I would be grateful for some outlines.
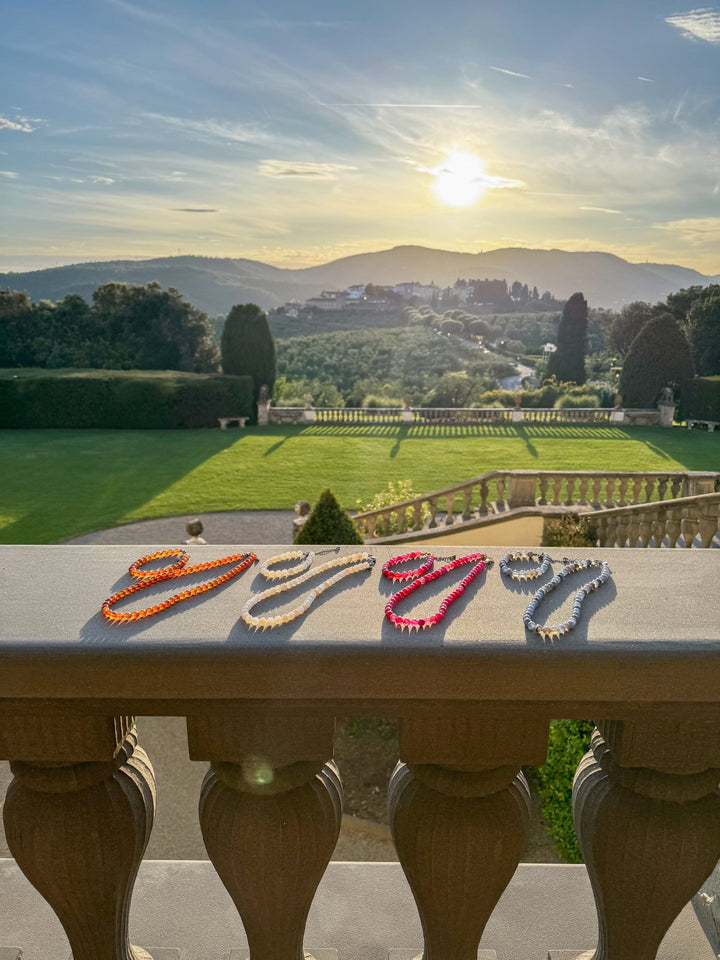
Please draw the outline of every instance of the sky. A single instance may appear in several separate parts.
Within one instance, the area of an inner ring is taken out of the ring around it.
[[[362,0],[294,0],[3,0],[0,40],[0,270],[37,268],[77,261],[191,254],[254,259],[284,267],[299,267],[406,243],[473,253],[508,246],[608,251],[635,262],[679,263],[707,274],[720,274],[720,6],[692,7],[683,0],[471,0]]]

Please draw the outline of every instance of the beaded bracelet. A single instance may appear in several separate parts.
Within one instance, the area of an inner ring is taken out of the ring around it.
[[[337,558],[321,565],[292,580],[279,584],[251,597],[242,608],[241,618],[248,627],[267,629],[286,624],[303,615],[309,608],[317,597],[334,584],[352,574],[372,569],[375,564],[375,558],[364,552]],[[270,617],[255,617],[250,614],[250,610],[263,600],[294,588],[320,573],[325,572],[336,567],[348,566],[350,564],[355,564],[325,580],[307,594],[300,604],[289,613]]]
[[[524,581],[538,578],[546,573],[550,567],[551,559],[547,553],[536,554],[532,552],[507,553],[500,561],[499,568],[501,574],[517,581]],[[517,561],[539,561],[539,566],[523,571],[512,570],[509,566],[510,562]]]
[[[258,571],[263,577],[270,580],[287,578],[300,574],[306,570],[311,566],[314,559],[314,552],[307,552],[299,551],[290,551],[270,558],[262,563]],[[301,562],[292,567],[276,571],[270,570],[269,568],[271,564],[292,560],[301,558]]]
[[[385,618],[403,631],[406,627],[409,631],[429,628],[440,622],[444,617],[448,609],[461,595],[474,578],[492,563],[484,553],[474,553],[454,560],[421,577],[402,589],[389,599],[385,607]],[[456,589],[451,592],[441,603],[438,612],[428,617],[415,619],[398,617],[393,611],[396,604],[414,591],[462,565],[466,565],[471,563],[475,564],[472,570],[465,576]]]
[[[434,557],[430,554],[423,552],[416,551],[394,557],[386,561],[381,568],[382,575],[391,580],[396,581],[403,581],[421,576],[432,569],[434,562]],[[414,569],[396,572],[392,570],[392,567],[398,564],[420,558],[425,558],[425,560],[421,565]]]
[[[160,612],[177,603],[208,591],[233,578],[258,560],[254,553],[247,554],[241,553],[190,566],[185,566],[189,557],[185,551],[177,549],[156,552],[140,558],[132,563],[128,572],[139,581],[117,592],[103,602],[100,610],[107,620],[117,623],[123,623],[143,619]],[[230,563],[237,564],[225,573],[208,582],[176,594],[166,600],[142,610],[123,613],[118,613],[111,609],[114,604],[124,598],[165,580],[183,577]],[[142,571],[137,568],[155,559],[164,559],[175,555],[179,559],[172,565],[154,570]]]
[[[602,560],[588,558],[584,560],[575,561],[565,559],[563,567],[555,577],[537,591],[529,603],[523,616],[523,622],[527,631],[535,633],[546,641],[558,639],[575,627],[580,619],[582,605],[586,596],[591,592],[599,588],[610,579],[610,571],[608,563]],[[600,566],[601,571],[597,578],[583,585],[573,599],[572,613],[570,618],[561,624],[551,628],[537,624],[532,618],[537,608],[547,594],[551,592],[568,576],[583,569]]]

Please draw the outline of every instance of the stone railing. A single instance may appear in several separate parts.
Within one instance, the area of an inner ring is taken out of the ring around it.
[[[547,513],[551,507],[588,511],[713,492],[720,479],[720,473],[683,473],[600,471],[545,471],[516,470],[512,471],[493,471],[456,485],[386,507],[357,514],[353,519],[360,530],[369,538],[408,534],[479,520],[491,514],[501,515],[517,508]]]
[[[597,524],[598,545],[604,547],[649,547],[676,547],[681,538],[683,546],[687,548],[697,545],[704,548],[709,548],[717,536],[720,525],[720,493],[712,493],[699,496],[682,498],[666,502],[658,502],[612,509],[589,515]]]
[[[302,955],[306,917],[338,836],[342,804],[341,775],[332,760],[334,717],[352,714],[400,717],[400,761],[390,783],[389,810],[396,850],[421,917],[426,957],[474,959],[482,933],[521,856],[528,832],[529,789],[520,767],[544,762],[551,717],[595,718],[597,730],[575,778],[573,812],[597,907],[600,936],[597,960],[653,960],[664,932],[720,859],[720,656],[716,593],[720,575],[720,551],[608,551],[613,581],[588,597],[577,628],[553,643],[525,635],[520,617],[535,584],[504,583],[496,567],[476,578],[440,625],[421,635],[401,633],[382,617],[389,588],[379,567],[394,551],[380,546],[374,570],[337,584],[304,616],[260,636],[248,632],[238,619],[238,604],[266,582],[253,572],[152,618],[110,628],[97,613],[103,596],[129,581],[124,573],[136,552],[129,547],[0,547],[3,576],[0,689],[0,755],[10,759],[14,776],[3,808],[7,842],[21,870],[57,913],[76,960],[129,960],[128,915],[135,877],[151,831],[156,798],[151,762],[135,739],[133,713],[186,717],[190,757],[210,764],[200,795],[199,817],[207,853],[241,915],[252,960],[295,960]],[[464,571],[451,583],[440,581],[405,603],[404,615],[433,613]],[[566,582],[547,603],[551,621],[563,619],[578,584]],[[131,598],[134,609],[175,593],[157,583]],[[194,559],[211,559],[218,548],[196,547]],[[255,548],[262,560],[285,548]],[[155,941],[174,943],[173,931],[165,929]],[[544,910],[552,910],[552,889],[547,889]]]
[[[422,425],[521,423],[635,425],[653,425],[659,422],[658,410],[613,410],[606,408],[457,408],[389,407],[367,408],[341,407],[308,407],[270,407],[267,413],[267,419],[258,422],[283,423],[369,424],[401,424]]]

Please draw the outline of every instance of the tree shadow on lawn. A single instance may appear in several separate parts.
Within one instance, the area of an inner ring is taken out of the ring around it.
[[[669,429],[658,426],[651,427],[631,427],[621,430],[628,440],[640,441],[657,456],[667,460],[673,460],[682,465],[686,470],[709,471],[720,470],[720,437],[713,433],[702,433],[675,426]]]
[[[132,442],[128,444],[127,431],[33,430],[37,444],[13,451],[19,463],[16,473],[15,494],[6,484],[3,501],[4,512],[19,518],[0,529],[0,543],[52,543],[70,537],[114,526],[125,516],[152,499],[203,463],[235,444],[239,438],[235,431],[186,431],[188,443],[163,445],[158,435],[167,436],[168,431],[132,431]],[[78,445],[78,438],[87,442]]]

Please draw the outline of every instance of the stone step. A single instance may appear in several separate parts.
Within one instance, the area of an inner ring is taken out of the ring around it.
[[[422,953],[421,927],[410,891],[398,863],[331,862],[313,903],[306,930],[305,949],[318,960],[412,960]],[[209,861],[145,861],[140,868],[129,921],[131,941],[151,953],[156,960],[244,960],[248,955],[247,944],[236,909]],[[480,960],[577,960],[595,948],[597,929],[593,899],[584,865],[524,864],[520,866],[492,916],[481,943]],[[4,905],[0,911],[0,945],[17,945],[9,953],[0,948],[0,960],[30,960],[56,960],[70,955],[67,939],[52,911],[26,880],[11,859],[0,860],[0,888]],[[658,960],[716,960],[690,905],[686,907],[666,936],[658,954]]]

